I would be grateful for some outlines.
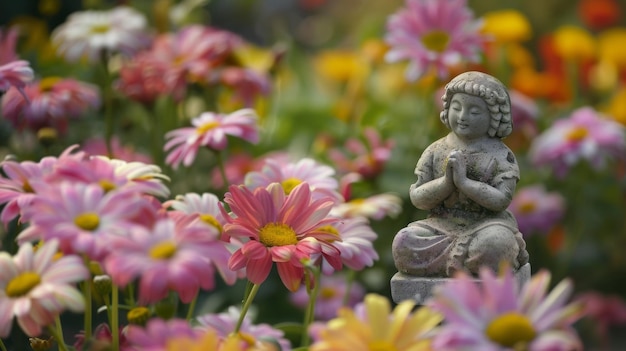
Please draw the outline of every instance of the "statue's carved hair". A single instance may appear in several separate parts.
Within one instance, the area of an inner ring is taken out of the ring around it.
[[[441,121],[449,128],[448,112],[452,98],[456,93],[464,93],[482,98],[487,105],[491,115],[490,127],[488,131],[489,136],[494,137],[503,138],[509,135],[512,131],[512,123],[510,97],[505,86],[500,81],[493,77],[484,73],[475,71],[469,71],[461,74],[452,79],[445,87],[445,91],[442,97],[443,105],[443,109],[440,115]]]

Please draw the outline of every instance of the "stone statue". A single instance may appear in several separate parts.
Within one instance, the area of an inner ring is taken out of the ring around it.
[[[420,157],[415,170],[417,181],[410,186],[410,198],[413,205],[420,209],[429,211],[427,218],[413,222],[398,232],[393,241],[392,251],[395,265],[401,275],[420,277],[451,277],[454,272],[461,270],[477,275],[480,266],[487,266],[497,271],[500,264],[504,261],[516,270],[528,262],[526,246],[513,215],[507,211],[519,179],[519,170],[514,153],[500,140],[511,133],[512,127],[510,98],[504,85],[494,77],[480,72],[471,71],[458,75],[446,85],[440,119],[450,130],[449,134],[430,145]]]

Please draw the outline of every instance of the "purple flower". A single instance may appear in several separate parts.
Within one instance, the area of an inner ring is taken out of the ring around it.
[[[603,169],[610,158],[623,157],[626,146],[626,141],[624,135],[624,128],[618,123],[605,117],[591,107],[582,107],[572,112],[569,117],[557,121],[534,140],[529,151],[529,155],[532,163],[537,166],[550,165],[558,177],[563,177],[571,167],[583,160],[589,162],[592,167],[597,170]]]
[[[582,305],[575,303],[566,304],[574,288],[570,280],[563,280],[548,293],[550,282],[550,272],[543,270],[533,276],[529,282],[519,290],[511,269],[506,269],[501,277],[496,277],[491,270],[484,268],[480,271],[481,284],[476,284],[475,279],[464,273],[458,274],[454,280],[437,287],[432,298],[426,304],[445,315],[444,323],[436,332],[431,345],[433,350],[477,350],[494,351],[520,349],[532,351],[547,350],[568,351],[583,349],[578,336],[571,325],[583,315]]]
[[[520,189],[513,198],[511,203],[509,209],[515,216],[518,222],[519,230],[525,235],[529,235],[535,233],[548,233],[563,217],[565,210],[565,200],[560,194],[552,192],[547,192],[542,185],[533,185]]]

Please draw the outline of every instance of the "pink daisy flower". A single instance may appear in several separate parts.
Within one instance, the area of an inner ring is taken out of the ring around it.
[[[349,173],[342,177],[340,182],[341,192],[346,201],[336,204],[331,213],[332,215],[343,218],[363,217],[378,220],[388,217],[395,217],[401,213],[402,209],[402,199],[398,196],[394,194],[388,193],[379,194],[363,198],[351,198],[351,192],[352,184],[362,179],[361,175],[357,173]]]
[[[164,219],[157,222],[152,229],[139,226],[132,227],[125,236],[109,236],[107,242],[112,251],[104,261],[105,270],[111,277],[114,283],[122,287],[126,286],[136,278],[139,278],[139,298],[144,303],[156,302],[166,297],[170,290],[176,291],[184,303],[189,303],[198,293],[200,289],[211,290],[215,285],[214,273],[216,268],[222,272],[228,271],[227,264],[230,254],[223,242],[219,238],[217,230],[210,231],[205,228],[189,226],[171,219]],[[230,285],[235,282],[234,271],[225,277]]]
[[[519,229],[525,236],[535,233],[540,233],[547,234],[563,217],[565,213],[565,199],[559,193],[553,192],[547,192],[543,185],[533,185],[519,189],[513,198],[508,209],[512,212],[517,220]]]
[[[193,328],[186,320],[174,318],[166,321],[158,318],[153,318],[148,321],[145,327],[130,325],[126,333],[126,339],[129,345],[124,351],[133,351],[137,350],[146,351],[163,351],[167,350],[167,345],[169,340],[179,338],[197,338],[202,333],[198,330]]]
[[[380,220],[386,217],[396,217],[402,212],[402,200],[398,195],[386,193],[375,195],[365,198],[355,198],[343,203],[337,204],[332,211],[332,215],[345,218],[362,217],[370,218],[376,220]]]
[[[85,335],[83,330],[74,336],[75,341],[73,345],[72,345],[76,351],[89,351],[95,348],[94,344],[100,346],[105,345],[110,346],[112,343],[112,333],[109,325],[105,323],[100,323],[93,331],[92,339],[88,340],[85,340]],[[119,342],[120,350],[128,350],[129,344],[126,338],[125,327],[120,326],[119,331]],[[83,348],[88,345],[90,349]]]
[[[85,57],[91,62],[99,62],[103,53],[120,52],[130,57],[138,51],[147,47],[151,41],[147,31],[147,19],[142,13],[130,7],[124,6],[119,6],[105,11],[90,10],[72,13],[65,22],[54,30],[51,37],[52,42],[57,46],[58,53],[70,62],[77,62],[81,57]]]
[[[216,230],[220,236],[223,232],[223,226],[228,222],[220,208],[221,203],[217,196],[211,193],[203,193],[202,195],[195,193],[188,193],[184,195],[179,195],[173,200],[168,201],[164,203],[164,207],[171,207],[174,211],[172,212],[179,212],[184,215],[193,215],[197,216],[198,222],[212,230]]]
[[[28,82],[32,81],[34,77],[34,73],[28,62],[23,60],[20,60],[15,50],[17,38],[17,31],[13,29],[4,30],[0,29],[0,92],[7,91],[12,86],[16,87],[24,96],[23,89]]]
[[[332,224],[335,220],[327,216],[333,204],[329,199],[312,200],[309,184],[305,182],[295,187],[290,194],[286,196],[281,184],[273,183],[266,188],[258,187],[253,191],[241,186],[231,186],[224,200],[230,207],[233,217],[228,219],[229,223],[224,226],[224,230],[227,235],[236,238],[249,239],[242,247],[233,254],[229,261],[229,266],[233,271],[246,267],[248,279],[255,284],[260,284],[268,277],[274,261],[283,284],[291,291],[297,290],[304,275],[303,260],[308,260],[315,255],[324,254],[331,265],[336,269],[340,269],[339,251],[328,242],[338,239],[335,235],[318,229],[325,225]]]
[[[347,218],[339,220],[334,224],[321,227],[320,230],[329,232],[342,240],[332,242],[333,246],[339,250],[342,263],[351,269],[359,271],[365,268],[373,265],[374,261],[378,260],[379,256],[373,245],[374,240],[376,240],[377,235],[372,229],[367,219],[363,217],[357,217],[353,218]],[[332,266],[328,265],[322,265],[322,270],[329,275],[332,271]]]
[[[98,260],[107,254],[110,249],[107,237],[114,234],[125,234],[134,223],[135,217],[145,207],[149,207],[149,203],[137,193],[126,191],[112,191],[106,192],[100,185],[66,182],[51,186],[44,182],[31,183],[37,194],[28,207],[23,209],[23,220],[30,222],[30,226],[19,234],[17,240],[21,243],[29,241],[59,239],[61,250],[65,253],[85,254],[94,260]]]
[[[26,86],[23,91],[29,101],[25,100],[17,90],[10,89],[3,97],[1,103],[2,115],[17,129],[29,128],[36,131],[44,127],[53,127],[61,133],[65,133],[69,119],[80,117],[89,110],[98,108],[100,104],[100,93],[96,86],[69,78],[49,77]]]
[[[202,113],[199,117],[193,119],[192,122],[193,127],[182,128],[171,131],[165,135],[168,140],[163,149],[169,153],[166,158],[166,163],[171,165],[175,170],[181,162],[185,166],[190,166],[194,160],[197,153],[200,147],[204,146],[217,151],[225,149],[227,145],[227,136],[229,135],[237,137],[254,144],[259,141],[259,132],[257,124],[257,115],[252,109],[242,109],[226,115],[209,112]]]
[[[550,273],[544,270],[533,276],[529,282],[519,290],[511,270],[507,268],[501,277],[496,277],[492,271],[486,268],[480,271],[481,284],[477,284],[473,278],[463,273],[458,274],[455,280],[437,287],[433,296],[426,304],[445,315],[444,323],[437,331],[432,342],[432,348],[438,350],[450,350],[467,349],[492,351],[522,348],[530,351],[541,350],[582,350],[582,344],[571,325],[583,315],[582,306],[576,303],[566,304],[573,290],[572,283],[568,280],[562,280],[548,295],[547,291],[550,281]]]
[[[111,159],[105,156],[92,156],[84,159],[67,158],[57,163],[54,173],[47,178],[48,181],[57,183],[66,181],[100,185],[106,191],[117,190],[132,191],[164,198],[169,196],[169,188],[162,182],[165,180],[169,181],[169,178],[163,174],[158,166],[135,161],[136,162],[128,162],[116,159]]]
[[[251,69],[233,66],[221,69],[219,75],[220,82],[233,90],[235,100],[240,101],[244,106],[249,107],[253,106],[257,97],[268,94],[270,90],[270,82],[267,75],[263,74]]]
[[[222,64],[232,53],[234,48],[242,44],[243,40],[238,36],[230,32],[200,25],[190,25],[173,34],[167,34],[157,37],[150,51],[153,57],[168,64],[169,70],[164,77],[170,86],[175,86],[177,81],[207,83],[211,80],[214,68]]]
[[[529,156],[533,164],[537,166],[550,165],[558,177],[564,177],[569,169],[583,160],[587,161],[594,169],[599,170],[605,167],[610,158],[622,158],[626,148],[626,143],[623,126],[616,122],[607,118],[590,107],[584,107],[573,111],[569,117],[558,120],[548,129],[538,136],[533,142],[529,151]]]
[[[334,199],[336,202],[343,201],[342,196],[337,192],[338,182],[334,177],[335,171],[332,167],[321,164],[310,158],[304,158],[294,163],[279,159],[267,158],[261,171],[254,171],[247,174],[244,181],[245,185],[250,189],[254,189],[260,187],[266,187],[270,184],[275,183],[279,183],[286,194],[290,194],[296,186],[304,182],[308,183],[314,198],[319,198],[328,197]]]
[[[179,102],[183,99],[186,88],[186,83],[183,76],[179,75],[168,76],[170,73],[170,63],[159,59],[151,52],[143,52],[138,54],[131,60],[121,67],[119,74],[119,78],[115,85],[117,90],[131,99],[146,104],[152,104],[158,97],[166,95],[172,96],[175,101]]]
[[[320,281],[319,294],[316,301],[314,313],[316,320],[327,321],[336,317],[339,309],[344,306],[352,308],[362,301],[365,294],[365,290],[359,282],[355,281],[348,286],[345,276],[341,275],[322,275]],[[290,301],[296,306],[305,309],[309,303],[310,297],[305,288],[301,287],[298,291],[290,295]],[[346,306],[344,300],[348,294]]]
[[[81,152],[73,154],[70,153],[77,148],[75,145],[66,149],[58,158],[49,156],[43,158],[37,163],[30,161],[17,162],[13,161],[3,161],[0,165],[6,178],[0,176],[0,203],[5,205],[0,215],[0,219],[5,225],[17,216],[21,214],[21,209],[25,208],[29,205],[35,194],[30,182],[36,182],[43,179],[52,173],[59,159],[72,158],[82,159],[85,154]]]
[[[479,32],[482,25],[481,21],[476,21],[472,12],[467,5],[466,0],[406,0],[406,7],[389,17],[387,24],[387,33],[385,39],[391,48],[386,55],[387,62],[409,61],[407,73],[407,80],[415,81],[426,73],[429,69],[434,68],[440,78],[445,79],[451,66],[456,65],[464,61],[478,62],[484,39]]]
[[[383,140],[377,130],[368,126],[363,132],[364,140],[353,138],[348,139],[344,146],[344,150],[334,149],[330,150],[329,156],[342,173],[346,173],[355,172],[361,175],[366,179],[372,179],[378,176],[383,170],[385,165],[390,158],[394,144],[393,140]]]
[[[274,328],[268,324],[253,324],[248,314],[244,319],[238,333],[245,335],[246,340],[250,339],[255,340],[255,346],[261,347],[259,340],[267,341],[271,341],[280,345],[280,351],[288,351],[292,350],[290,341],[285,338],[283,331]],[[215,314],[206,314],[195,317],[198,324],[197,329],[201,330],[205,332],[208,330],[214,330],[220,338],[224,339],[230,335],[234,331],[241,313],[239,309],[234,307],[230,307],[227,312]]]
[[[266,160],[270,158],[282,160],[279,162],[288,162],[289,157],[287,153],[282,151],[274,151],[256,158],[246,153],[240,153],[230,154],[228,158],[224,160],[224,166],[229,186],[230,185],[235,185],[244,184],[245,180],[245,177],[248,173],[261,170],[265,164]],[[220,189],[224,188],[224,182],[220,170],[216,167],[212,172],[211,180],[213,188]]]
[[[610,339],[611,329],[617,327],[626,325],[626,303],[621,296],[612,294],[606,295],[596,291],[588,291],[577,296],[575,300],[582,304],[585,310],[586,318],[593,321],[595,331],[601,340],[602,345],[610,349],[609,343]]]
[[[0,252],[0,337],[8,337],[11,331],[13,317],[15,316],[20,327],[27,335],[34,337],[39,336],[42,332],[42,328],[47,326],[54,322],[54,318],[66,310],[77,312],[84,310],[84,299],[81,293],[75,288],[73,284],[89,278],[89,273],[81,258],[77,256],[64,256],[58,259],[54,259],[59,244],[53,240],[47,242],[35,251],[30,243],[26,243],[20,246],[18,253],[13,258],[7,252]]]

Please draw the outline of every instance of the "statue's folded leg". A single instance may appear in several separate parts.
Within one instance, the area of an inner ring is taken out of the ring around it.
[[[520,253],[520,247],[514,234],[509,227],[501,225],[491,225],[478,230],[469,245],[467,258],[465,262],[465,268],[473,274],[477,275],[481,266],[486,266],[497,272],[501,264],[505,262],[513,269],[519,268],[520,264],[517,257]]]
[[[446,276],[446,263],[452,241],[448,236],[434,232],[434,230],[418,225],[409,225],[398,232],[393,240],[392,251],[395,265],[399,272],[416,276]]]

